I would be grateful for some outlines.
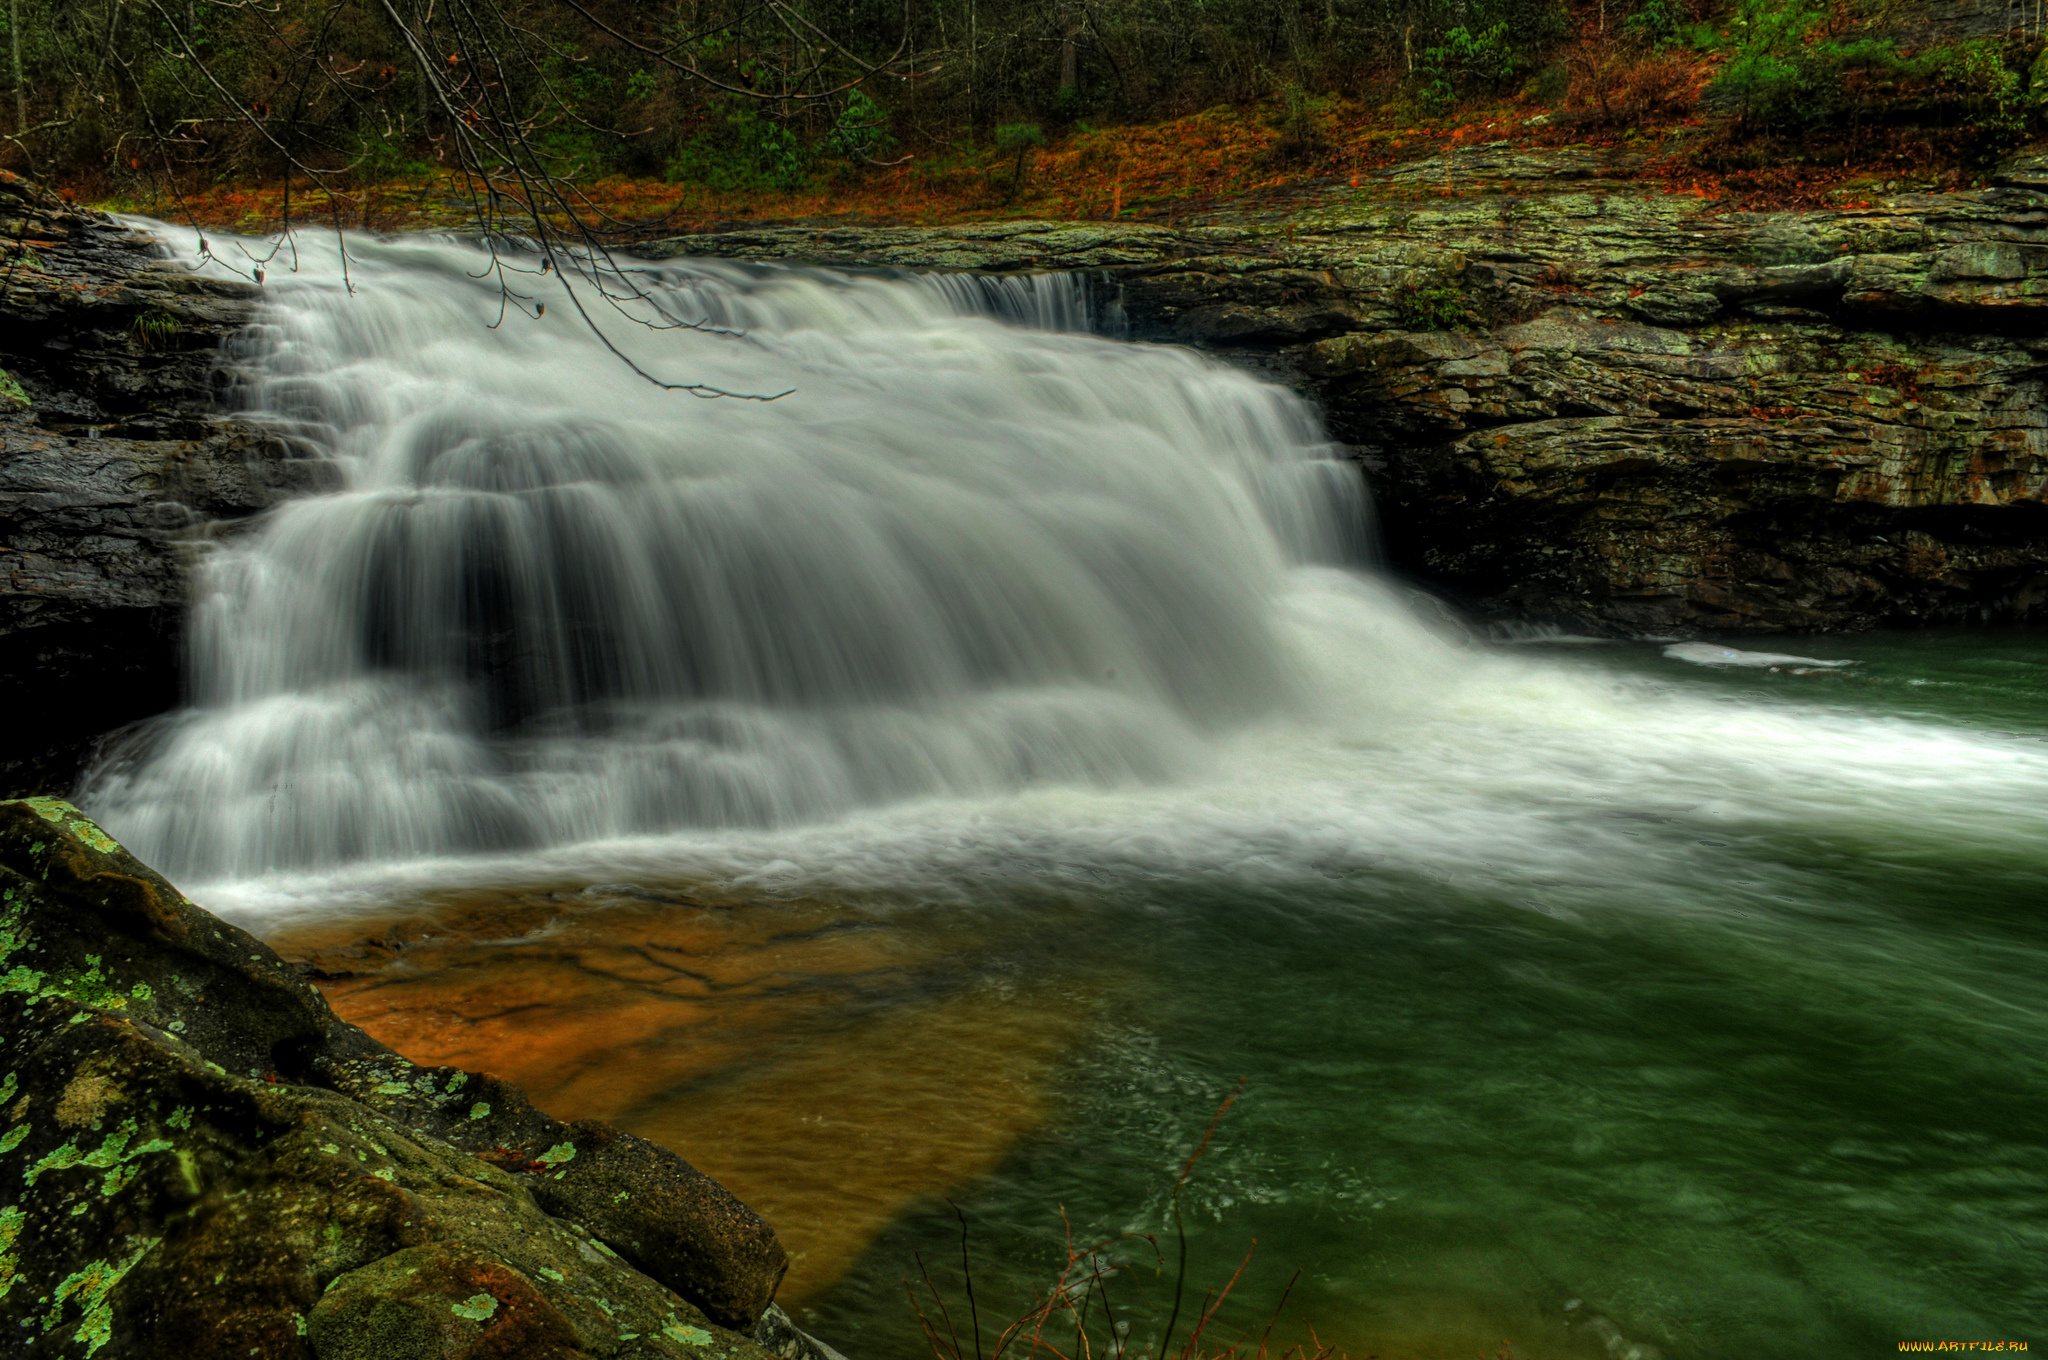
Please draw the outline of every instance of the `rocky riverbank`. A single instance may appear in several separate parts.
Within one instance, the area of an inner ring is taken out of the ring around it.
[[[7,321],[0,334],[0,546],[0,708],[11,716],[0,728],[0,793],[68,789],[94,737],[175,703],[187,564],[207,539],[277,501],[320,484],[323,465],[297,457],[275,438],[223,417],[224,350],[253,318],[257,284],[199,275],[160,259],[151,241],[0,172],[0,234],[9,248],[0,286]]]
[[[772,1231],[724,1189],[663,1148],[595,1121],[561,1123],[536,1110],[516,1088],[482,1073],[414,1065],[334,1015],[319,991],[261,942],[196,907],[68,804],[39,798],[0,805],[0,1006],[0,1325],[27,1356],[302,1356],[312,1360],[380,1360],[401,1355],[835,1360],[771,1306],[787,1260]]]
[[[2048,339],[2048,161],[2016,161],[1991,188],[1897,198],[1831,211],[1757,213],[1644,187],[1638,163],[1585,150],[1533,153],[1482,147],[1399,168],[1329,202],[1267,217],[1178,227],[1040,222],[945,228],[770,228],[673,239],[654,251],[916,270],[1094,270],[1114,284],[1137,338],[1201,345],[1258,364],[1314,396],[1372,476],[1393,563],[1482,612],[1614,634],[1789,631],[2040,617],[2048,610]]]

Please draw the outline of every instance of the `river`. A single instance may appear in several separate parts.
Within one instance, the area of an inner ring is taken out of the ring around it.
[[[2012,629],[1704,645],[1491,634],[1377,568],[1370,497],[1304,401],[1191,351],[1125,343],[1076,279],[977,285],[691,260],[543,271],[516,243],[351,239],[348,271],[309,236],[234,357],[245,414],[335,463],[337,484],[214,546],[192,611],[189,705],[111,751],[81,796],[88,811],[202,902],[321,967],[338,1008],[414,1057],[500,1071],[564,1118],[599,1114],[672,1145],[759,1207],[792,1247],[791,1310],[859,1360],[924,1351],[903,1283],[923,1262],[957,1316],[963,1219],[982,1321],[1022,1311],[1077,1244],[1128,1235],[1104,1257],[1135,1356],[1172,1310],[1172,1186],[1221,1100],[1244,1083],[1185,1185],[1190,1313],[1257,1248],[1208,1339],[1256,1335],[1299,1266],[1276,1336],[1368,1356],[1848,1357],[1919,1339],[2024,1339],[2048,1310],[2048,638]],[[268,244],[215,237],[212,252],[243,270]],[[699,399],[641,376],[740,394]]]

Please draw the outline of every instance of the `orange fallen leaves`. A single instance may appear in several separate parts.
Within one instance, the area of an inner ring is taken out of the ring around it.
[[[636,235],[707,230],[739,222],[801,220],[912,224],[1032,216],[1059,220],[1172,219],[1219,205],[1311,185],[1337,185],[1395,157],[1367,110],[1351,105],[1330,118],[1329,145],[1316,162],[1282,161],[1273,151],[1283,138],[1268,110],[1221,107],[1160,124],[1076,130],[1029,154],[1020,191],[1011,195],[1012,158],[988,152],[935,150],[893,168],[827,166],[814,183],[798,190],[715,190],[705,186],[612,176],[577,185],[577,213],[594,224]],[[470,198],[455,175],[363,185],[331,193],[300,182],[292,186],[288,204],[295,222],[385,231],[460,225],[470,219]],[[274,230],[282,224],[288,200],[284,184],[224,183],[153,198],[146,195],[108,205],[242,231]]]
[[[613,176],[576,185],[576,213],[589,225],[630,240],[764,222],[926,225],[1002,218],[1183,221],[1229,205],[1312,192],[1371,189],[1372,171],[1477,141],[1511,141],[1534,147],[1574,141],[1594,147],[1620,145],[1614,135],[1556,126],[1524,127],[1528,109],[1510,105],[1475,107],[1433,124],[1400,125],[1401,105],[1330,100],[1319,115],[1320,146],[1311,154],[1286,147],[1277,107],[1220,107],[1165,122],[1098,129],[1079,127],[1028,154],[1021,184],[1013,187],[1014,160],[992,150],[928,149],[893,167],[824,164],[812,183],[800,189],[715,190],[706,186]],[[363,185],[332,193],[303,183],[226,183],[122,200],[106,206],[248,233],[276,231],[289,207],[295,223],[385,231],[472,225],[471,196],[456,176],[439,172],[428,177]],[[1678,155],[1659,155],[1661,133],[1651,130],[1652,157],[1634,176],[1647,188],[1719,201],[1727,207],[1816,206],[1841,197],[1855,170],[1778,169],[1713,176]],[[1413,196],[1507,192],[1508,184],[1448,179]],[[502,225],[517,229],[526,207],[509,204]]]

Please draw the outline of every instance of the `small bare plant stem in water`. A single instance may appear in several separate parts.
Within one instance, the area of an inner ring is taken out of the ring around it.
[[[974,1334],[976,1360],[1003,1360],[1014,1345],[1033,1358],[1044,1352],[1054,1360],[1096,1360],[1095,1342],[1089,1331],[1096,1295],[1100,1294],[1105,1332],[1101,1360],[1128,1360],[1129,1340],[1116,1316],[1108,1288],[1109,1278],[1123,1267],[1105,1259],[1104,1253],[1124,1242],[1141,1239],[1149,1245],[1160,1270],[1166,1262],[1154,1235],[1126,1232],[1077,1250],[1071,1221],[1064,1207],[1060,1210],[1067,1257],[1056,1278],[1026,1313],[1002,1329],[990,1350],[984,1347],[973,1280],[969,1224],[958,1203],[946,1200],[960,1224],[963,1279]],[[1187,1340],[1176,1353],[1167,1351],[1186,1297],[1187,1242],[1180,1200],[1196,1166],[1209,1150],[1222,1121],[1249,1081],[1242,1077],[1217,1108],[1198,1143],[1183,1164],[1171,1195],[1179,1241],[1173,1312],[1156,1348],[1144,1352],[1159,1360],[1200,1360],[1202,1339],[1242,1279],[1258,1246],[1255,1238],[1223,1288],[1206,1290]],[[966,1360],[965,1349],[944,1298],[936,1286],[920,1253],[916,1255],[918,1271],[945,1328],[943,1335],[921,1300],[914,1281],[904,1281],[914,1312],[935,1360]],[[1298,1268],[1283,1290],[1259,1341],[1257,1360],[1267,1360],[1272,1332],[1302,1274]],[[1076,1329],[1069,1354],[1046,1335],[1049,1326],[1064,1312]],[[1333,1353],[1318,1340],[1313,1357],[1298,1344],[1281,1353],[1280,1360],[1330,1360]],[[1216,1360],[1234,1360],[1249,1342],[1248,1335],[1217,1354]]]
[[[1298,1266],[1283,1291],[1279,1301],[1269,1319],[1265,1330],[1262,1334],[1257,1354],[1258,1360],[1265,1360],[1270,1335],[1284,1310],[1293,1288],[1298,1281],[1302,1272]]]
[[[964,1214],[956,1203],[949,1198],[947,1201],[959,1220],[961,1229],[961,1247],[966,1296],[970,1307],[970,1323],[975,1341],[977,1360],[983,1360],[981,1334],[978,1319],[978,1312],[973,1289],[971,1266],[968,1253],[968,1226]]]
[[[1181,1205],[1182,1194],[1195,1166],[1207,1151],[1221,1121],[1245,1087],[1248,1077],[1241,1077],[1236,1085],[1215,1111],[1200,1141],[1186,1160],[1172,1191],[1171,1202],[1178,1241],[1178,1261],[1173,1308],[1154,1354],[1163,1358],[1168,1354],[1167,1346],[1178,1320],[1182,1305],[1187,1265],[1187,1241]]]
[[[1118,1330],[1111,1300],[1107,1290],[1107,1277],[1101,1270],[1098,1257],[1092,1282],[1100,1294],[1104,1305],[1106,1336],[1117,1357],[1122,1360],[1128,1345]]]
[[[943,1298],[932,1281],[920,1253],[916,1257],[920,1272],[928,1289],[938,1305],[942,1318],[946,1323],[951,1341],[951,1349],[955,1360],[963,1360],[957,1333]],[[942,1354],[936,1333],[927,1321],[926,1327],[932,1334],[932,1342],[935,1353]]]
[[[1231,1293],[1249,1264],[1258,1243],[1253,1239],[1240,1265],[1220,1292],[1214,1294],[1213,1304],[1205,1293],[1204,1307],[1188,1343],[1183,1352],[1184,1356],[1193,1357],[1197,1354],[1200,1336]]]

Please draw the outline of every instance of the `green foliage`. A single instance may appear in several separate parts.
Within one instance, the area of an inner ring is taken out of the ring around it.
[[[8,412],[27,409],[32,403],[27,393],[14,378],[3,369],[0,369],[0,412]]]
[[[1525,87],[1525,94],[1539,104],[1549,106],[1561,103],[1570,91],[1571,77],[1569,68],[1563,62],[1555,62],[1544,66],[1532,77]]]
[[[994,130],[998,151],[1015,152],[1008,198],[1014,200],[1024,181],[1026,159],[1032,147],[1043,147],[1047,142],[1040,127],[1033,123],[1013,123],[1000,125]]]
[[[1687,36],[1687,26],[1679,6],[1672,0],[1645,0],[1638,10],[1623,21],[1622,28],[1626,32],[1649,41],[1660,48],[1679,44]]]
[[[1518,55],[1509,39],[1509,25],[1504,20],[1476,33],[1461,25],[1446,32],[1442,44],[1425,48],[1421,65],[1425,77],[1421,93],[1425,102],[1439,108],[1447,107],[1469,93],[1500,87],[1512,77],[1518,67]]]
[[[1020,153],[1034,147],[1046,146],[1046,138],[1038,124],[1019,122],[999,125],[994,129],[995,143],[999,151],[1010,153]]]
[[[810,151],[789,127],[746,106],[715,108],[702,129],[684,143],[666,165],[666,178],[672,183],[700,184],[721,192],[790,192],[801,188],[808,182],[812,160]]]
[[[1459,278],[1452,271],[1439,269],[1396,290],[1394,300],[1397,317],[1404,329],[1412,331],[1434,331],[1452,329],[1464,321],[1469,303]]]
[[[1305,87],[1295,81],[1282,81],[1280,89],[1280,112],[1275,124],[1283,136],[1273,149],[1276,158],[1287,161],[1312,161],[1327,153],[1331,146],[1325,123],[1329,100],[1312,95]]]
[[[1744,52],[1729,63],[1712,83],[1712,92],[1733,102],[1746,120],[1768,125],[1797,119],[1805,114],[1805,98],[1811,87],[1808,69],[1795,59],[1766,51]]]
[[[139,349],[158,350],[171,348],[182,328],[177,316],[160,309],[153,309],[139,314],[131,325],[130,334]]]
[[[2008,144],[2023,136],[2039,105],[2019,72],[2007,67],[1998,43],[1987,40],[1940,44],[1908,53],[1879,38],[1836,39],[1826,36],[1827,13],[1810,3],[1769,0],[1742,0],[1728,30],[1734,54],[1710,87],[1710,97],[1734,108],[1744,122],[1767,129],[1790,131],[1839,123],[1856,115],[1878,116],[1903,103],[1919,104],[1919,116],[1963,122],[1995,144]]]
[[[1823,74],[1812,53],[1810,39],[1826,17],[1822,10],[1798,0],[1741,0],[1728,30],[1736,53],[1713,82],[1712,93],[1736,107],[1745,120],[1767,125],[1804,119],[1814,107],[1813,95]]]
[[[432,173],[433,165],[417,156],[396,136],[360,132],[356,135],[352,162],[356,179],[363,184],[391,183]]]
[[[1945,54],[1936,70],[1936,79],[1960,92],[1963,98],[1974,106],[1979,127],[2004,141],[2016,140],[2026,132],[2030,113],[2034,112],[2040,101],[2029,96],[2019,73],[2008,68],[1996,46],[1986,40],[1959,44]]]
[[[895,139],[886,132],[887,114],[865,91],[857,88],[848,92],[846,104],[837,116],[827,138],[831,147],[840,154],[855,160],[873,160],[895,147]]]

